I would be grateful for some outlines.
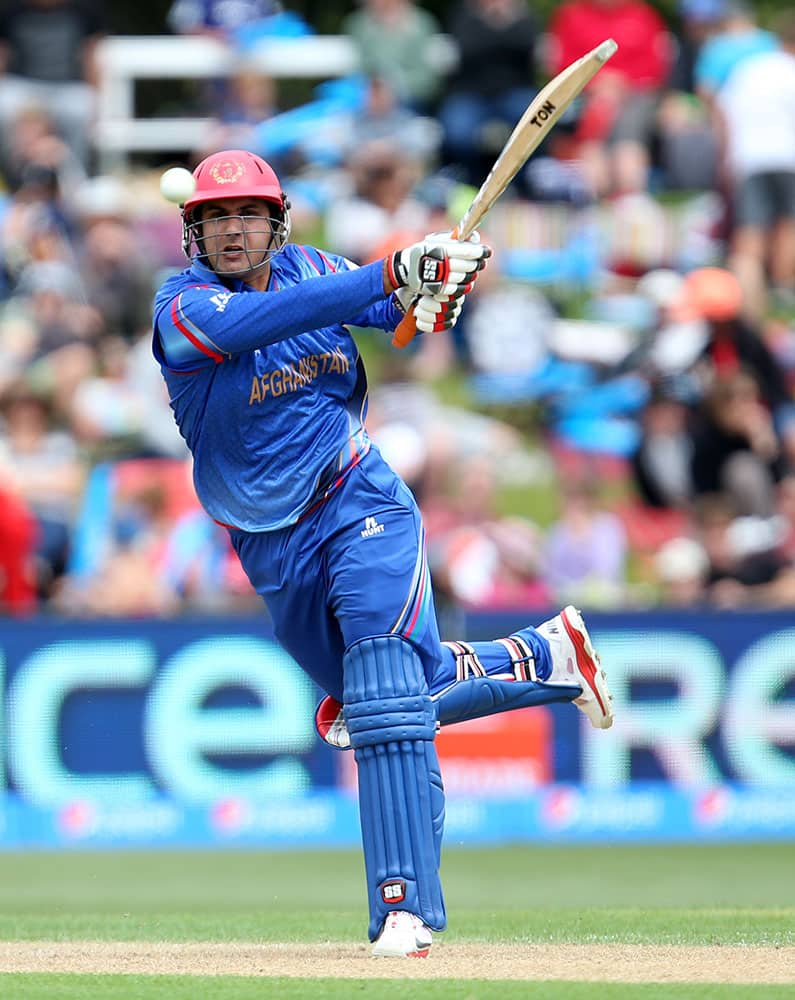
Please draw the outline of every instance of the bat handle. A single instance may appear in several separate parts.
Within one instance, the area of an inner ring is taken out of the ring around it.
[[[413,339],[417,332],[417,328],[414,317],[414,307],[412,304],[409,308],[394,331],[392,345],[403,350]]]
[[[394,331],[392,344],[399,349],[404,349],[414,338],[417,332],[417,328],[414,316],[414,307],[412,304]],[[460,226],[456,226],[451,233],[453,239],[458,239]]]

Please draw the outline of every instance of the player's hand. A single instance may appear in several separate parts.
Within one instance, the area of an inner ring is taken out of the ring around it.
[[[454,296],[431,296],[427,295],[417,296],[407,288],[401,288],[395,294],[398,307],[404,315],[412,308],[416,327],[423,332],[430,333],[451,329],[456,323],[463,307],[464,294]]]
[[[435,297],[427,295],[423,295],[418,297],[414,305],[414,318],[417,329],[425,333],[433,333],[448,330],[455,326],[463,306],[464,296],[454,297]]]
[[[492,251],[488,246],[471,240],[465,241],[454,240],[450,234],[433,234],[418,243],[397,252],[386,260],[387,277],[394,289],[406,287],[415,294],[448,297],[456,297],[466,293],[478,271],[484,267]]]

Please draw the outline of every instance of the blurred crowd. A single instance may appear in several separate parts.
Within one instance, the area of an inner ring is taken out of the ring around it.
[[[360,73],[319,85],[309,99],[291,107],[256,57],[263,40],[313,34],[313,28],[283,4],[175,1],[160,32],[218,38],[236,54],[232,74],[196,85],[195,114],[207,122],[201,141],[183,157],[189,167],[214,148],[246,147],[273,162],[293,203],[294,234],[364,263],[431,231],[452,228],[523,111],[545,80],[608,36],[619,42],[617,52],[519,175],[482,227],[496,251],[456,328],[396,353],[383,335],[360,333],[371,374],[370,435],[414,489],[424,513],[434,582],[442,607],[543,609],[571,601],[585,607],[795,607],[795,13],[783,9],[775,23],[759,25],[753,7],[733,0],[680,0],[672,17],[649,0],[565,0],[544,20],[521,0],[460,0],[445,24],[413,0],[363,0],[338,26],[357,51]],[[179,213],[156,190],[167,156],[106,167],[94,136],[98,100],[97,49],[109,29],[101,8],[65,0],[21,0],[0,12],[0,502],[0,606],[5,614],[156,615],[259,608],[222,531],[201,512],[193,494],[190,469],[150,347],[152,294],[165,275],[182,266]]]

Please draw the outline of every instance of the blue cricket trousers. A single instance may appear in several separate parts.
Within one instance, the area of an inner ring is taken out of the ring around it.
[[[441,689],[454,677],[453,656],[441,646],[427,565],[421,517],[413,494],[373,447],[347,474],[338,487],[321,503],[297,523],[280,531],[256,533],[231,530],[232,542],[247,575],[271,614],[277,639],[311,678],[327,693],[343,701],[343,656],[347,647],[364,638],[395,633],[412,642],[421,658],[432,694]]]

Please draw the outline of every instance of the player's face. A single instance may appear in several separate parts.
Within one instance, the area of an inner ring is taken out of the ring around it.
[[[223,199],[205,204],[202,209],[202,246],[209,266],[219,275],[233,274],[246,281],[246,275],[259,270],[274,242],[274,234],[271,222],[272,205],[261,199],[241,199]]]

